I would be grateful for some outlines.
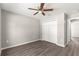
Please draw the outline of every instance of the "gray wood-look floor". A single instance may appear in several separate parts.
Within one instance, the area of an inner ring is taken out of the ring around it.
[[[71,40],[67,47],[63,48],[56,45],[52,43],[45,41],[38,41],[27,44],[16,47],[3,50],[2,52],[2,56],[79,56],[79,38],[77,38],[72,40]]]

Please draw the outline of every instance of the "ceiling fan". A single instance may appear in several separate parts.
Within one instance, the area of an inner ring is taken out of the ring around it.
[[[44,17],[45,15],[44,11],[52,11],[54,9],[50,8],[52,9],[45,9],[44,7],[45,3],[40,3],[40,7],[38,9],[30,8],[27,9],[31,10],[36,10],[37,12],[32,15],[35,15],[39,13],[40,11]]]

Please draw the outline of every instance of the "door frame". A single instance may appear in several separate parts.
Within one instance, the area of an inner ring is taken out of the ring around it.
[[[68,19],[70,24],[68,25],[70,26],[69,28],[70,30],[69,29],[70,35],[70,41],[72,39],[71,32],[71,22],[74,21],[79,21],[79,17],[76,17]]]

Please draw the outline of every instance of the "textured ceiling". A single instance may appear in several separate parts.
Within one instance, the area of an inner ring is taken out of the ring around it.
[[[27,8],[38,8],[40,4],[38,3],[1,3],[0,6],[1,8],[6,10],[9,11],[13,12],[24,15],[36,18],[41,19],[42,18],[51,16],[61,12],[64,12],[68,14],[69,15],[70,15],[74,14],[79,13],[79,6],[78,8],[79,4],[79,3],[46,3],[44,7],[47,8],[53,8],[54,10],[53,11],[45,12],[46,14],[46,16],[41,15],[40,13],[36,15],[32,15],[37,11],[30,10]]]

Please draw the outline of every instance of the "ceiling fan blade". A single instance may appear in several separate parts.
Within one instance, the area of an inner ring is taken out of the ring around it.
[[[40,10],[42,10],[44,6],[45,3],[41,3],[40,6]]]
[[[42,13],[45,17],[45,13],[43,12]]]
[[[40,12],[37,12],[32,15],[35,15]]]
[[[37,9],[31,8],[27,8],[30,10],[36,10],[37,12]]]
[[[53,11],[53,9],[44,9],[44,11]]]

